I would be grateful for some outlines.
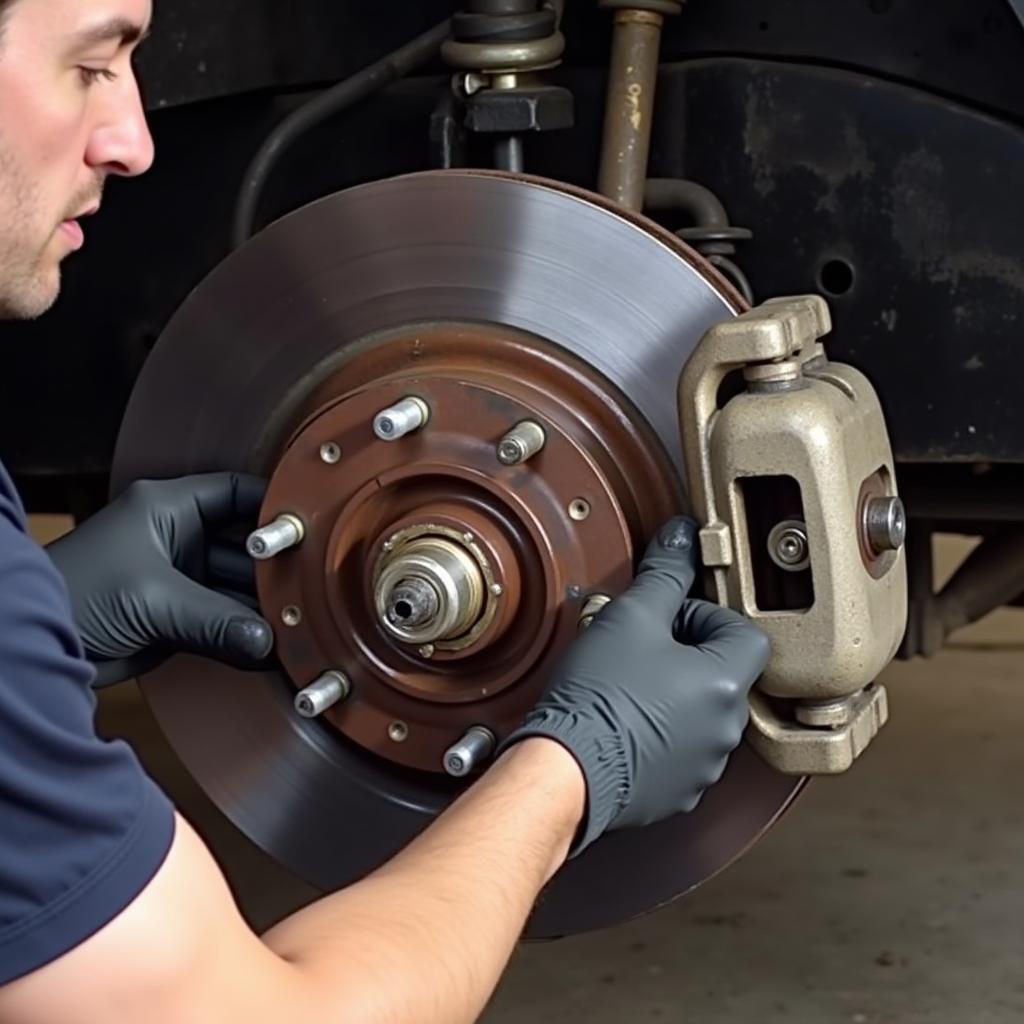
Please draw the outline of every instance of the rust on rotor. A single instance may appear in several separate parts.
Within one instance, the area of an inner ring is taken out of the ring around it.
[[[305,686],[327,669],[341,669],[353,683],[349,698],[328,710],[323,718],[360,746],[408,767],[442,772],[444,751],[472,725],[485,725],[500,739],[515,727],[543,690],[554,661],[576,634],[580,610],[590,594],[620,592],[632,578],[635,551],[680,504],[680,490],[670,463],[643,420],[601,376],[555,345],[505,326],[461,323],[408,326],[374,339],[324,377],[304,401],[278,459],[263,509],[265,522],[285,512],[302,518],[306,533],[301,545],[256,566],[260,603],[271,621],[280,623],[285,610],[301,609],[298,623],[278,629],[278,656],[297,689]],[[424,644],[403,641],[382,621],[378,585],[386,568],[416,539],[434,541],[482,583],[483,594],[460,635]],[[410,395],[424,401],[431,411],[426,426],[396,441],[382,441],[372,433],[374,414]],[[547,440],[542,450],[523,465],[506,466],[496,456],[498,442],[510,428],[527,418],[543,425]]]

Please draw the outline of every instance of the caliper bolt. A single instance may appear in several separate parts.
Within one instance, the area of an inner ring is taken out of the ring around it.
[[[305,530],[302,521],[295,516],[288,514],[282,514],[272,522],[252,532],[246,540],[246,550],[253,559],[264,560],[272,558],[281,552],[297,545],[303,540]]]
[[[429,408],[423,400],[411,396],[403,399],[396,404],[377,413],[373,421],[373,431],[378,439],[386,441],[397,440],[417,430],[426,424],[429,418]]]
[[[545,430],[535,421],[525,420],[519,423],[500,440],[497,447],[497,458],[503,465],[512,466],[521,464],[542,450],[546,442]]]
[[[865,505],[865,523],[868,539],[873,550],[879,554],[889,551],[897,550],[903,546],[906,538],[906,515],[902,500],[897,496],[871,498]]]
[[[471,726],[459,741],[445,752],[443,762],[445,771],[453,777],[460,778],[467,776],[483,761],[490,757],[496,746],[496,741],[492,732],[483,726]]]
[[[296,710],[303,718],[314,718],[347,697],[351,690],[350,681],[342,672],[330,670],[324,673],[311,684],[296,694],[294,704]]]
[[[768,552],[774,563],[786,571],[794,572],[804,570],[809,564],[809,543],[805,524],[795,520],[787,520],[777,524],[771,531],[768,538]]]

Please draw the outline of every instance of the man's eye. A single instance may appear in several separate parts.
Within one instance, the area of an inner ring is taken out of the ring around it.
[[[85,66],[79,66],[78,70],[82,81],[84,85],[91,85],[100,80],[108,81],[112,81],[117,78],[117,74],[108,68],[92,68]]]

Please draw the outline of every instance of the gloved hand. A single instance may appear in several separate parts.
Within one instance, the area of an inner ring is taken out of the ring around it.
[[[723,773],[729,756],[741,740],[748,717],[747,693],[766,665],[770,650],[767,637],[747,620],[727,608],[687,598],[696,571],[696,525],[682,517],[668,522],[648,548],[632,587],[607,605],[556,667],[547,693],[505,745],[530,736],[545,736],[560,742],[574,755],[585,775],[588,793],[587,813],[571,855],[577,854],[607,830],[646,825],[695,807],[703,794]]]
[[[106,685],[150,669],[171,652],[182,650],[213,657],[239,667],[254,667],[270,654],[274,636],[268,623],[243,603],[204,586],[207,570],[209,530],[257,515],[266,485],[256,478],[234,473],[213,473],[162,481],[140,481],[130,486],[118,499],[46,549],[69,587],[74,620],[89,659],[97,664],[97,685]]]

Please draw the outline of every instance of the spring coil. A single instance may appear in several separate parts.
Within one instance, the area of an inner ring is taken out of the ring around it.
[[[558,27],[559,11],[554,3],[548,2],[538,5],[537,0],[470,0],[465,9],[455,14],[452,19],[452,35],[441,47],[442,58],[456,70],[476,71],[484,74],[538,70],[555,66],[559,63],[565,48],[565,39]]]

